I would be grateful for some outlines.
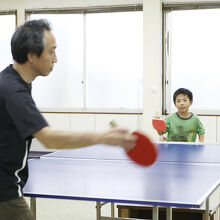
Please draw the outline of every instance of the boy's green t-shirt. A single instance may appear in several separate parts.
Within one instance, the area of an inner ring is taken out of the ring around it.
[[[167,127],[164,133],[168,133],[167,136],[167,141],[171,141],[188,142],[195,142],[196,140],[196,136],[197,134],[200,135],[205,133],[205,130],[200,120],[197,115],[193,114],[188,118],[182,118],[178,115],[177,111],[176,113],[169,114],[165,120],[166,125]]]

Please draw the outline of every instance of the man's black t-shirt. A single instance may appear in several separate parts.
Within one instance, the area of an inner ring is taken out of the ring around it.
[[[11,64],[0,73],[0,201],[4,201],[16,198],[22,196],[22,189],[27,181],[28,175],[27,159],[33,132],[34,133],[48,125],[47,123],[37,108],[31,96],[31,84],[27,84],[13,68]]]

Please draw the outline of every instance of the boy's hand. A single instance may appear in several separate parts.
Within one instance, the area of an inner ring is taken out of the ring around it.
[[[155,113],[157,114],[155,114],[153,119],[152,122],[154,128],[160,136],[163,135],[163,131],[166,130],[166,126],[163,120],[159,118],[161,117],[159,116],[158,112]],[[157,120],[161,120],[162,121],[157,121]]]
[[[153,119],[160,119],[160,116],[157,111],[153,117]]]

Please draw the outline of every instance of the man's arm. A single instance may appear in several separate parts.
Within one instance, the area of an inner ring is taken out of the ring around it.
[[[102,144],[122,146],[123,147],[127,150],[131,149],[135,145],[136,137],[131,135],[126,129],[114,128],[112,128],[103,132],[71,132],[54,130],[49,127],[45,127],[33,134],[33,137],[35,137],[43,144],[48,148],[62,149],[75,148],[87,146],[97,144]]]

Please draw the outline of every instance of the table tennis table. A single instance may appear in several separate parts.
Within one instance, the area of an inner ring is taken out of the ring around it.
[[[152,166],[146,167],[138,165],[131,161],[123,149],[117,146],[97,145],[75,149],[58,151],[42,156],[38,159],[32,159],[28,161],[29,165],[29,178],[27,183],[24,188],[24,195],[31,198],[31,208],[36,215],[36,197],[45,198],[68,199],[76,200],[95,201],[97,205],[97,220],[106,220],[125,219],[114,217],[114,203],[122,203],[140,205],[151,205],[153,208],[153,220],[159,220],[158,213],[159,206],[163,206],[167,207],[167,220],[172,220],[172,207],[200,208],[205,204],[206,210],[206,220],[210,219],[210,208],[209,199],[213,192],[217,189],[220,184],[220,145],[214,144],[204,144],[172,143],[165,142],[161,143],[157,143],[159,152],[157,160]],[[111,217],[101,216],[101,207],[110,202],[112,205]]]

